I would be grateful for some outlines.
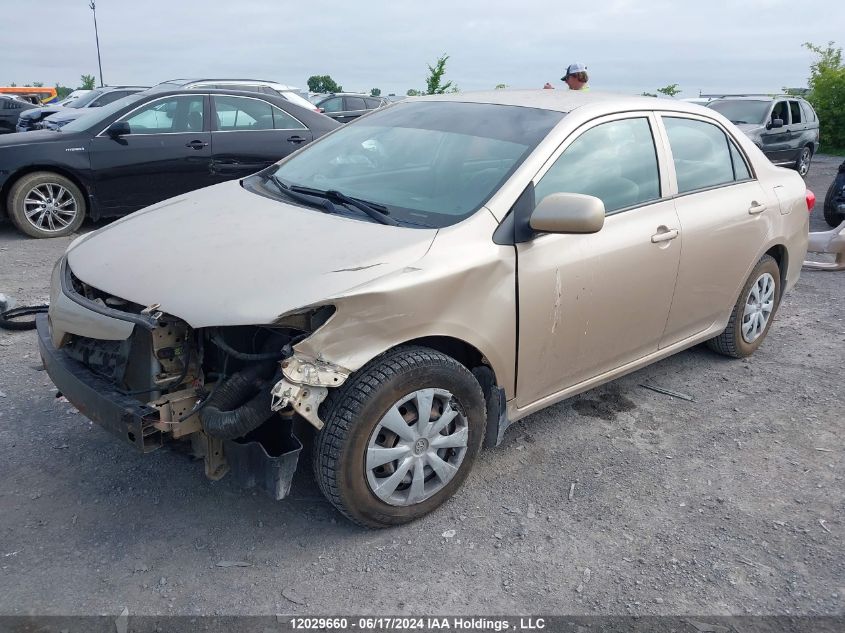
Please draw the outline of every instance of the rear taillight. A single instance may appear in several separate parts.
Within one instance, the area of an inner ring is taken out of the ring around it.
[[[814,193],[810,190],[806,189],[805,197],[808,213],[812,212],[816,202],[816,197]]]

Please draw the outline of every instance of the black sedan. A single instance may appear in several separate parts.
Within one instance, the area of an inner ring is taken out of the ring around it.
[[[64,236],[78,229],[86,215],[94,219],[124,215],[157,202],[199,188],[248,175],[269,166],[300,147],[339,126],[334,120],[275,96],[238,90],[178,90],[148,91],[131,95],[66,124],[60,131],[41,131],[11,134],[0,139],[0,217],[7,215],[22,232],[36,238]]]

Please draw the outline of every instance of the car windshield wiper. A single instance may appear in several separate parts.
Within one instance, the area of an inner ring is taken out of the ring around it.
[[[338,210],[330,200],[321,196],[307,195],[303,192],[297,191],[286,185],[275,175],[270,175],[268,178],[280,192],[296,201],[315,207],[323,209],[326,213],[338,213]]]
[[[731,122],[734,124],[747,124],[747,122],[742,120],[732,120]]]
[[[295,185],[291,185],[290,190],[297,193],[323,197],[328,200],[348,205],[363,212],[373,219],[383,224],[394,226],[399,226],[398,222],[392,218],[388,217],[388,212],[387,208],[380,204],[366,202],[362,200],[350,197],[337,190],[328,190],[324,191]]]

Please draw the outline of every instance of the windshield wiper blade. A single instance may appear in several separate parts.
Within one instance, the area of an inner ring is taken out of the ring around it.
[[[388,217],[386,208],[380,210],[363,201],[350,197],[337,190],[327,190],[326,194],[328,198],[346,204],[362,211],[375,220],[384,224],[394,226],[399,226],[398,222],[392,218]]]
[[[325,212],[334,214],[338,213],[337,209],[331,201],[325,197],[313,194],[305,195],[305,192],[297,191],[299,188],[286,186],[276,175],[270,175],[268,178],[281,193],[297,201],[308,205],[314,207],[322,208]]]
[[[382,205],[366,202],[362,200],[348,196],[337,190],[329,190],[323,191],[297,185],[291,185],[290,190],[297,193],[323,197],[332,201],[348,205],[361,211],[373,219],[386,225],[397,226],[401,225],[395,220],[387,216],[388,212],[387,208]]]

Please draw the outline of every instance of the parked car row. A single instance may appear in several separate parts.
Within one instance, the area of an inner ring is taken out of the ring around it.
[[[5,213],[20,230],[33,237],[52,237],[66,235],[78,229],[85,217],[97,218],[123,215],[159,201],[226,180],[244,177],[266,167],[340,125],[309,106],[303,107],[280,95],[251,91],[192,88],[174,89],[171,81],[150,89],[133,93],[104,106],[91,109],[55,130],[44,130],[0,136],[0,214]],[[115,91],[93,92],[95,97]]]
[[[63,104],[56,104],[44,106],[22,113],[18,121],[16,131],[25,132],[42,129],[48,117],[59,117],[53,120],[52,129],[56,129],[67,122],[85,113],[85,109],[101,107],[118,100],[128,95],[148,89],[148,87],[121,86],[105,87],[92,90],[86,94]]]

